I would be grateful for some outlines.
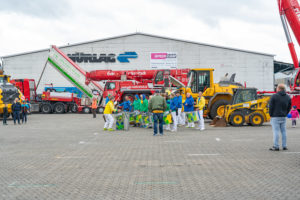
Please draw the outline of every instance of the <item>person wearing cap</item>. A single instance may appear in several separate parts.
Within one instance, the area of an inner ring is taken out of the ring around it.
[[[182,97],[179,91],[176,91],[176,97],[175,102],[177,103],[178,113],[178,120],[177,124],[184,125],[185,125],[185,114],[182,108]]]
[[[141,119],[143,123],[144,128],[147,128],[149,126],[148,113],[148,103],[149,103],[147,99],[145,94],[141,94],[140,97],[141,95],[141,103],[140,110],[142,114],[142,119]]]
[[[21,110],[22,116],[22,123],[25,123],[23,122],[27,123],[27,116],[30,108],[28,104],[24,99],[21,106],[22,108],[22,112]]]
[[[91,109],[92,107],[93,118],[96,118],[97,102],[97,98],[95,97],[93,97],[92,104]]]
[[[140,121],[141,115],[140,115],[141,101],[138,95],[136,93],[135,98],[135,99],[133,103],[133,110],[135,113],[135,122],[134,126],[138,126],[139,128],[140,124]]]
[[[108,94],[106,97],[105,101],[105,105],[108,103],[111,96],[111,94]]]
[[[190,93],[186,93],[186,99],[184,103],[184,111],[186,114],[187,115],[193,114],[192,113],[194,110],[194,100]],[[193,123],[193,119],[192,121],[187,123],[189,124],[185,127],[190,128],[194,128],[195,126],[194,121]]]
[[[105,123],[104,127],[104,131],[114,131],[114,129],[112,129],[113,123],[114,123],[114,119],[112,115],[112,113],[116,111],[116,109],[114,107],[114,96],[110,96],[109,99],[110,99],[108,103],[106,105],[104,111]]]
[[[171,113],[170,105],[169,92],[166,92],[164,95],[165,100],[166,98],[167,108],[165,112],[164,111],[164,116],[165,130],[170,131],[171,131],[172,116]]]
[[[294,105],[292,108],[292,110],[290,112],[292,123],[292,127],[295,128],[296,128],[296,120],[299,119],[299,113],[297,109],[297,106]]]
[[[197,105],[196,112],[198,120],[198,124],[199,126],[195,129],[200,129],[201,131],[205,130],[204,120],[203,115],[203,111],[205,104],[205,99],[202,95],[202,92],[199,92],[196,105]]]
[[[174,93],[171,93],[170,106],[171,113],[173,121],[173,126],[171,130],[172,132],[176,132],[177,131],[178,115],[178,109],[177,105],[178,105],[176,101],[177,99],[177,98]]]
[[[165,112],[167,108],[167,104],[165,99],[160,95],[159,91],[155,91],[155,95],[153,96],[149,102],[148,106],[149,112],[151,112],[153,113],[154,129],[154,136],[157,135],[158,131],[157,126],[159,122],[159,132],[162,136],[163,134],[163,116],[164,110]]]

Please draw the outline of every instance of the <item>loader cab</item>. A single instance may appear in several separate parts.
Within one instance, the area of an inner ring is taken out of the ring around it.
[[[255,88],[237,88],[235,89],[234,90],[234,94],[232,100],[232,105],[236,104],[245,103],[243,102],[248,102],[252,101],[257,100],[257,89]]]
[[[191,70],[188,75],[188,83],[187,87],[191,89],[192,93],[196,93],[205,91],[205,90],[213,85],[213,69],[193,69],[195,70]]]
[[[295,70],[292,76],[292,78],[290,84],[291,90],[295,90],[300,91],[300,68],[299,68]]]

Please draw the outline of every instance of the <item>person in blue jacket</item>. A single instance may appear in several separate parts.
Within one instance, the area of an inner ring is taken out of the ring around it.
[[[182,109],[182,96],[181,96],[179,91],[177,91],[176,94],[176,100],[178,111],[178,122],[176,122],[180,125],[185,125],[185,114]]]
[[[186,93],[186,99],[184,103],[184,111],[186,114],[187,115],[188,115],[194,112],[194,100],[190,93]],[[185,127],[190,128],[196,127],[195,126],[195,125],[193,121],[189,121],[187,126]]]
[[[123,111],[128,112],[132,111],[131,110],[131,101],[130,101],[128,96],[126,96],[125,99],[125,101],[119,105],[119,106],[123,107]]]
[[[30,109],[29,104],[24,100],[21,106],[22,106],[22,123],[25,123],[23,122],[27,123],[27,115]]]
[[[170,108],[173,121],[173,126],[171,130],[172,132],[176,132],[177,131],[178,115],[178,99],[173,92],[172,94],[171,92]]]

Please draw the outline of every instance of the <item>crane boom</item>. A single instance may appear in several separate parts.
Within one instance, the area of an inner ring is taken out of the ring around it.
[[[87,73],[77,65],[60,50],[55,46],[53,45],[50,50],[50,52],[48,58],[48,62],[57,70],[72,84],[80,90],[85,94],[91,99],[94,97],[98,98],[98,95],[95,95],[95,91],[101,95],[102,95],[103,89],[97,82],[93,81],[90,81],[87,85],[86,82],[86,75]]]
[[[287,23],[287,20],[295,36],[298,43],[299,45],[300,43],[300,7],[298,1],[299,0],[278,0],[278,5],[281,19],[282,23],[285,33],[287,39],[288,45],[291,55],[295,69],[299,68],[299,62],[295,49],[289,30]]]

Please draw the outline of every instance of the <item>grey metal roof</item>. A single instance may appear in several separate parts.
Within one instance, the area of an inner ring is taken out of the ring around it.
[[[200,45],[205,46],[213,47],[218,48],[230,50],[256,54],[275,57],[274,56],[276,55],[265,53],[252,51],[235,48],[221,46],[204,43],[180,39],[172,38],[173,37],[160,36],[146,33],[138,32],[134,32],[136,33],[125,34],[117,36],[100,39],[83,42],[71,44],[60,46],[57,48],[64,48],[86,44],[97,42],[99,42],[109,40],[125,37],[137,35],[141,35],[145,36],[158,38],[176,41],[178,42],[182,42]],[[42,49],[34,51],[30,51],[21,53],[3,56],[2,58],[6,58],[24,55],[28,54],[37,53],[45,51],[49,51],[49,48],[45,49]]]

